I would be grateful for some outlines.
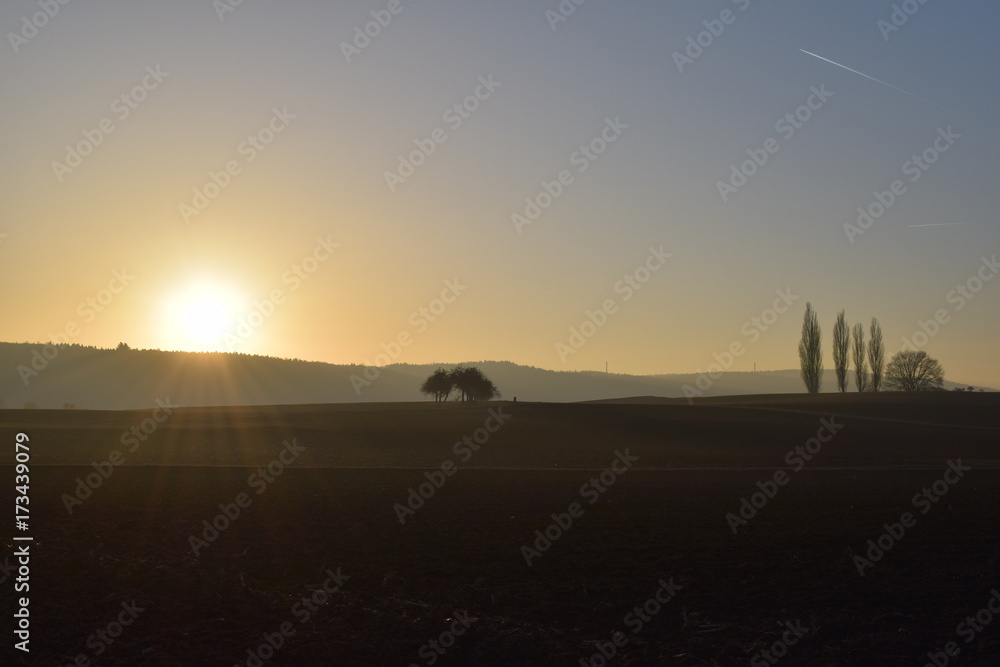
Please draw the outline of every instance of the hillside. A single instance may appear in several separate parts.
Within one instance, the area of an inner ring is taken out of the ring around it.
[[[41,408],[61,408],[68,403],[80,409],[139,409],[154,405],[157,399],[167,399],[182,406],[245,405],[372,402],[425,400],[418,390],[421,383],[440,364],[399,364],[368,370],[368,379],[364,367],[236,354],[171,352],[152,350],[109,350],[78,346],[46,349],[51,359],[42,357],[42,345],[0,343],[0,399],[6,407],[21,407],[30,402]],[[506,362],[472,361],[494,380],[505,398],[526,401],[568,402],[648,396],[683,397],[685,384],[694,386],[698,378],[690,374],[638,376],[595,372],[554,371]],[[802,393],[798,370],[725,373],[704,390],[704,396]],[[834,387],[833,373],[829,370],[823,386],[828,390]]]

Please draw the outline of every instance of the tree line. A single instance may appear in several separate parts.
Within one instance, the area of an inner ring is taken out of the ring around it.
[[[896,353],[886,367],[884,343],[881,327],[877,319],[872,317],[869,332],[869,341],[865,342],[865,328],[862,323],[857,323],[851,328],[846,319],[845,311],[841,310],[836,317],[833,328],[833,359],[838,390],[843,394],[848,390],[849,366],[853,361],[855,385],[858,391],[880,391],[884,385],[886,389],[902,391],[925,391],[942,389],[944,372],[941,364],[923,351],[906,350]],[[822,335],[818,317],[811,304],[807,302],[799,348],[801,375],[808,393],[819,393],[822,384],[823,364]]]

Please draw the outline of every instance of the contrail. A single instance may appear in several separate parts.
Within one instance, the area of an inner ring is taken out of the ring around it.
[[[946,226],[958,225],[975,224],[981,224],[977,222],[952,222],[950,223],[931,223],[927,224],[907,225],[907,227],[923,227]]]
[[[962,112],[946,107],[926,98],[920,96],[878,79],[816,54],[800,49],[801,52],[856,74],[901,93],[941,109],[967,118]]]

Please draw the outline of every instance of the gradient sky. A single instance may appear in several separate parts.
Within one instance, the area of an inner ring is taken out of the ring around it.
[[[807,300],[819,311],[830,368],[829,334],[838,309],[852,322],[881,319],[889,357],[941,308],[947,318],[922,349],[941,361],[949,380],[1000,387],[996,338],[1000,325],[1000,279],[986,282],[972,300],[947,295],[970,279],[999,249],[998,195],[1000,8],[994,3],[929,1],[886,39],[878,21],[892,21],[892,1],[585,2],[553,30],[545,10],[558,11],[558,1],[402,0],[390,23],[347,63],[342,45],[391,2],[247,1],[220,16],[222,0],[69,2],[34,33],[22,21],[41,11],[36,1],[9,0],[2,5],[0,165],[0,271],[6,290],[2,340],[42,342],[70,329],[72,343],[176,349],[229,349],[217,319],[247,317],[254,303],[279,290],[285,301],[235,346],[238,351],[341,363],[374,363],[385,342],[412,336],[393,361],[416,363],[498,359],[562,370],[597,369],[640,374],[702,371],[735,341],[745,345],[732,370],[795,368],[801,319]],[[881,218],[851,244],[844,228],[898,178],[907,187]],[[773,136],[779,149],[725,202],[716,185]],[[511,218],[565,169],[573,180],[536,221],[518,231]],[[384,176],[439,127],[446,140],[393,192]],[[609,298],[616,309],[580,349],[561,358],[556,346]],[[232,160],[240,170],[202,212],[185,220],[180,208]],[[726,9],[732,22],[680,73],[675,56]],[[961,136],[914,183],[903,167],[948,129]],[[787,140],[775,124],[823,87],[834,94]],[[618,284],[660,246],[672,255],[629,300]],[[744,324],[765,311],[785,288],[798,298],[767,330],[752,338]],[[628,127],[582,172],[579,151],[616,118]],[[476,92],[481,76],[501,84],[459,126],[445,111]],[[466,289],[426,328],[417,317],[455,277]],[[340,246],[301,283],[286,273],[312,255],[320,237]],[[135,278],[98,313],[85,307],[123,268]],[[275,109],[294,115],[262,150],[239,146],[271,123]],[[87,132],[102,140],[70,173],[56,171]],[[801,52],[803,48],[913,94],[909,95]],[[148,87],[131,109],[119,100],[145,79]],[[146,68],[168,74],[156,82]]]

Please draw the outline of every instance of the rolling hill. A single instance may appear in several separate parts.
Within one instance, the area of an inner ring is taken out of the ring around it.
[[[399,364],[367,369],[358,365],[342,365],[239,354],[174,352],[130,349],[116,350],[79,346],[55,347],[24,343],[0,343],[0,399],[6,407],[22,407],[29,403],[41,408],[61,408],[68,405],[81,409],[140,409],[155,405],[158,398],[186,406],[205,406],[412,401],[425,400],[418,390],[424,378],[443,364]],[[505,398],[524,401],[569,402],[649,396],[685,397],[684,385],[695,386],[698,378],[692,374],[637,376],[586,371],[554,371],[502,361],[474,361],[466,363],[478,366],[497,384]],[[799,393],[804,390],[797,370],[725,373],[704,389],[704,396]],[[835,386],[833,372],[828,370],[823,387],[830,391]]]

